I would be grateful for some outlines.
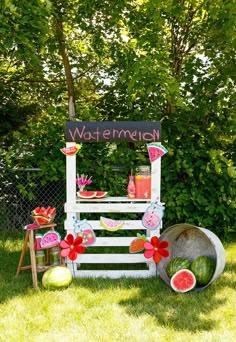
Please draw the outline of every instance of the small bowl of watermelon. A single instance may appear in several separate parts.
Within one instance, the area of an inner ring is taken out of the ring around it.
[[[44,207],[36,207],[32,212],[32,218],[36,224],[40,225],[45,225],[52,224],[54,220],[56,212],[56,208],[54,207],[50,207],[50,206],[46,208]]]

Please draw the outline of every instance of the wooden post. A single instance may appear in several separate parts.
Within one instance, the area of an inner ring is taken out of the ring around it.
[[[22,269],[22,264],[24,259],[25,253],[27,249],[27,244],[29,240],[29,232],[26,232],[26,233],[23,246],[20,258],[18,265],[17,271],[16,273],[16,277],[18,276],[20,272],[23,268]],[[32,267],[30,266],[26,266],[28,269]]]
[[[37,288],[38,287],[37,276],[36,261],[34,245],[34,232],[32,229],[29,234],[30,249],[31,267],[32,274],[33,288]]]

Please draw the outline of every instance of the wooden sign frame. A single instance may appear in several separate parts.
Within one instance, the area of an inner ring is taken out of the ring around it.
[[[83,121],[79,122],[71,121],[66,123],[66,141],[69,142],[132,142],[136,143],[137,142],[160,142],[161,138],[161,126],[160,122],[132,121],[113,121],[91,122]]]

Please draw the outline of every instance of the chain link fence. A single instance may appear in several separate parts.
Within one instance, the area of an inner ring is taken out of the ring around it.
[[[66,192],[66,185],[64,180],[55,182],[51,182],[44,185],[39,175],[39,169],[9,170],[2,165],[0,165],[0,231],[5,231],[12,232],[22,230],[23,226],[33,222],[31,216],[31,212],[36,206],[45,207],[56,207],[57,210],[55,219],[55,223],[57,223],[57,229],[63,233],[65,216],[64,207]]]

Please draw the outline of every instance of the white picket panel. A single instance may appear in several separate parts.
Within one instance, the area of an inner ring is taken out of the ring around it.
[[[91,213],[140,213],[144,213],[147,207],[147,204],[143,203],[90,203],[92,202],[88,203],[79,202],[81,203],[72,204],[74,203],[69,203],[65,204],[65,212],[70,213],[70,212]]]
[[[103,278],[118,279],[123,277],[128,278],[149,278],[157,276],[157,275],[156,271],[152,272],[149,270],[77,270],[73,271],[73,270],[70,266],[69,268],[76,279],[77,278]]]
[[[77,262],[81,263],[85,263],[94,264],[96,260],[96,263],[97,264],[113,264],[111,263],[120,264],[124,264],[143,263],[147,264],[147,260],[143,255],[143,254],[86,254],[79,255],[77,259]],[[96,259],[95,261],[93,257],[96,255]]]
[[[96,247],[105,247],[112,246],[117,247],[130,246],[130,243],[134,240],[135,236],[131,237],[97,237],[96,240]],[[89,249],[88,247],[88,251],[89,253]],[[127,250],[128,252],[128,249]]]

